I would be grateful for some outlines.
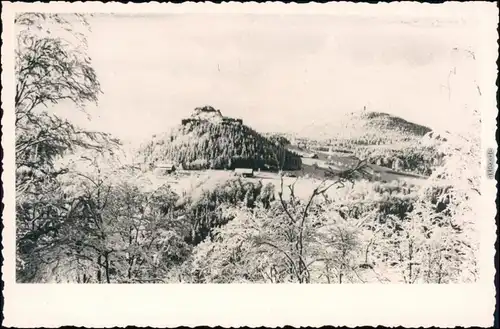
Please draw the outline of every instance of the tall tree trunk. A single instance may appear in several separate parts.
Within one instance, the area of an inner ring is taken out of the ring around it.
[[[134,264],[135,256],[130,256],[129,260],[129,264],[128,273],[127,275],[129,280],[131,280],[132,276],[132,273]]]
[[[105,269],[106,281],[109,285],[110,282],[109,267],[109,253],[106,253],[105,256]]]
[[[413,267],[412,269],[413,263],[413,244],[411,239],[410,238],[409,247],[409,282],[407,283],[412,284],[413,282]]]
[[[101,255],[99,255],[98,258],[97,262],[98,266],[97,275],[97,279],[98,283],[101,283],[102,282],[101,267]]]
[[[129,264],[127,276],[129,280],[131,280],[132,274],[132,269],[134,262],[134,256],[130,255],[130,251],[128,254],[128,262]],[[132,232],[133,233],[132,225],[129,229],[129,248],[133,247],[132,246],[133,240]]]

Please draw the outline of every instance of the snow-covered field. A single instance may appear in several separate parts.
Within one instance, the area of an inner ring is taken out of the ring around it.
[[[178,195],[188,194],[195,198],[197,194],[201,193],[204,190],[213,190],[216,186],[224,183],[225,181],[236,178],[233,171],[215,170],[205,170],[201,171],[180,171],[167,175],[156,175],[150,172],[139,174],[136,179],[143,191],[152,191],[164,185],[170,186]],[[320,180],[311,178],[302,178],[283,177],[284,196],[288,198],[290,190],[287,186],[294,183],[296,195],[300,197],[307,197],[318,184],[320,184]],[[281,184],[280,176],[276,173],[264,172],[256,172],[254,177],[250,178],[240,178],[244,181],[249,181],[254,182],[261,181],[263,185],[270,183],[276,186],[277,192]]]
[[[164,185],[170,186],[174,191],[180,195],[189,195],[194,198],[205,190],[212,190],[217,186],[222,184],[228,180],[236,178],[234,172],[223,170],[203,170],[201,171],[178,171],[174,173],[166,175],[156,175],[151,172],[143,173],[136,175],[136,180],[143,191],[152,191]],[[288,187],[293,185],[295,196],[302,198],[308,198],[316,187],[320,185],[322,180],[316,178],[306,177],[283,177],[283,194],[286,199],[290,196],[290,188]],[[274,185],[277,193],[281,188],[281,181],[280,177],[277,173],[256,171],[252,178],[241,178],[243,181],[260,182],[264,185],[270,183]],[[329,196],[337,196],[350,187],[344,188],[333,188],[328,191]],[[424,181],[421,179],[414,179],[409,177],[404,180],[411,184],[419,184]],[[361,186],[357,187],[362,190],[364,185],[372,183],[365,181],[356,183]],[[323,187],[333,183],[333,179],[324,182]]]

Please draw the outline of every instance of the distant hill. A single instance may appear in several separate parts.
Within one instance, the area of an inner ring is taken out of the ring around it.
[[[441,163],[443,155],[438,151],[437,144],[446,140],[445,135],[433,132],[430,128],[410,122],[399,117],[380,112],[361,111],[350,113],[342,117],[335,123],[327,123],[312,125],[297,134],[297,138],[293,139],[294,144],[313,151],[324,152],[324,156],[337,156],[344,157],[353,156],[357,158],[366,160],[372,164],[397,170],[422,175],[429,175]],[[319,153],[321,159],[323,154]]]
[[[322,140],[348,141],[355,144],[362,145],[368,145],[391,144],[397,142],[406,142],[421,138],[431,130],[430,128],[407,121],[399,117],[381,112],[361,111],[359,112],[352,112],[342,117],[336,122],[311,125],[296,134],[296,135]]]
[[[355,130],[359,133],[351,135],[351,138],[355,138],[362,144],[380,144],[393,143],[397,141],[409,141],[417,138],[419,139],[432,130],[430,128],[407,121],[399,117],[385,113],[377,112],[364,112],[357,113],[351,113],[345,123],[346,133]]]
[[[159,162],[171,161],[186,169],[222,169],[238,167],[247,167],[257,169],[276,169],[283,164],[283,169],[288,170],[300,169],[301,161],[299,156],[287,150],[277,141],[270,140],[244,124],[242,120],[223,116],[221,112],[209,106],[196,108],[190,117],[182,120],[181,124],[175,127],[171,131],[160,136],[154,136],[152,140],[144,145],[138,150],[142,162],[152,164]]]

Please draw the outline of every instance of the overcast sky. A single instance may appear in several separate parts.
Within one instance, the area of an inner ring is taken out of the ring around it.
[[[485,48],[477,18],[458,16],[454,19],[418,19],[397,16],[380,18],[365,16],[303,15],[183,14],[144,16],[114,16],[101,14],[89,20],[93,31],[88,36],[89,50],[103,90],[98,107],[91,106],[87,109],[93,120],[85,123],[84,116],[71,114],[71,119],[88,128],[106,131],[125,139],[143,139],[154,133],[163,132],[187,116],[198,106],[211,105],[221,110],[224,115],[241,118],[249,125],[260,131],[298,131],[306,125],[335,121],[346,112],[361,110],[366,104],[368,110],[388,112],[412,121],[444,130],[456,124],[458,105],[473,104],[476,93],[475,80],[480,85],[482,77],[476,66]],[[452,101],[447,89],[449,72],[454,68],[456,73],[451,79]],[[59,114],[68,115],[60,107]],[[475,53],[475,62],[468,51]]]

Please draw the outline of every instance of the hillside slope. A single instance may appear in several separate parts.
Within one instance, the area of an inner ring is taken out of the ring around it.
[[[359,159],[363,159],[375,165],[386,167],[394,170],[408,172],[423,175],[429,175],[441,162],[442,156],[437,147],[442,139],[429,138],[432,134],[432,129],[386,113],[365,111],[348,113],[335,123],[325,123],[320,125],[308,127],[299,134],[313,139],[312,141],[305,137],[307,147],[318,152],[325,152],[325,155],[343,157],[354,156]],[[297,139],[300,144],[305,145],[301,139]],[[315,135],[319,137],[310,137]]]
[[[397,142],[406,142],[421,138],[432,129],[427,127],[407,121],[399,117],[389,114],[381,112],[361,111],[359,112],[352,112],[340,118],[335,122],[310,125],[304,128],[298,135],[314,139],[323,140],[348,141],[355,144],[362,145],[368,145],[391,144]]]
[[[257,169],[277,169],[282,162],[284,170],[292,170],[299,169],[301,164],[300,157],[288,151],[278,143],[270,140],[244,124],[241,120],[223,117],[219,110],[214,110],[211,106],[203,108],[197,108],[190,118],[182,120],[182,124],[176,127],[169,132],[160,136],[155,136],[152,141],[143,146],[139,151],[143,162],[153,164],[157,162],[170,161],[176,163],[186,169],[228,169],[236,167],[247,167]]]
[[[401,118],[386,113],[376,112],[363,112],[359,113],[352,113],[347,119],[339,133],[336,137],[341,139],[345,134],[355,143],[363,145],[391,144],[397,142],[404,142],[413,141],[422,137],[431,130],[430,128],[407,121]]]

